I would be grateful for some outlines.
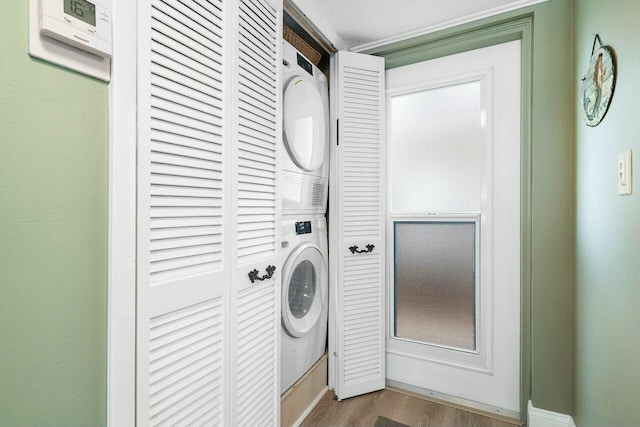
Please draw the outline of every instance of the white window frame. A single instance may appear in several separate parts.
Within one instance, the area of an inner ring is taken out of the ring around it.
[[[482,220],[480,212],[444,213],[390,213],[387,224],[388,236],[387,243],[388,247],[387,306],[386,352],[434,362],[478,372],[491,373],[491,327],[490,310],[481,309],[492,299],[490,272],[490,268],[481,268],[483,254],[487,254],[485,246],[487,242],[482,239]],[[476,291],[475,297],[476,311],[476,349],[472,350],[431,343],[426,343],[394,336],[395,322],[394,310],[395,302],[394,292],[395,288],[395,226],[397,222],[404,223],[473,223],[475,227],[475,265],[476,273],[475,277]]]

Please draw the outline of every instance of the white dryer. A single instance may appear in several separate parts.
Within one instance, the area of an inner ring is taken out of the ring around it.
[[[310,62],[289,43],[284,40],[283,57],[283,143],[285,147],[282,160],[283,179],[283,214],[325,214],[327,207],[329,164],[329,115],[327,79],[321,71]]]
[[[285,259],[281,276],[282,282],[282,300],[281,317],[282,321],[281,346],[281,389],[283,393],[297,381],[319,360],[326,351],[328,311],[328,264],[327,253],[328,247],[326,221],[323,216],[302,216],[298,218],[283,220],[283,254]]]

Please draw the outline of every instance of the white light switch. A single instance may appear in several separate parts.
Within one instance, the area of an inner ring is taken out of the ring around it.
[[[626,150],[628,151],[623,152],[618,155],[618,164],[617,168],[618,180],[618,194],[623,195],[632,194],[632,154],[631,150]]]

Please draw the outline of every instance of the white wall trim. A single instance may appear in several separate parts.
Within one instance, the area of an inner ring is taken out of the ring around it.
[[[393,36],[388,37],[372,42],[350,47],[349,50],[353,52],[361,52],[387,45],[412,38],[461,25],[475,21],[515,10],[548,1],[549,0],[521,0],[512,3],[450,20]]]
[[[532,401],[528,401],[528,409],[527,426],[530,427],[577,427],[576,426],[571,416],[533,407]]]
[[[113,2],[112,19],[114,23],[113,40],[112,78],[109,91],[109,169],[108,290],[107,409],[107,425],[115,427],[135,426],[135,368],[136,264],[136,110],[136,48],[136,35],[137,19],[135,3],[127,2]]]

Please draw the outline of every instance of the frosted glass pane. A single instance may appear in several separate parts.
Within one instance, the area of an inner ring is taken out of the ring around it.
[[[395,336],[401,338],[445,346],[472,350],[476,349],[476,332],[475,327],[476,311],[475,296],[476,292],[475,267],[475,223],[463,222],[395,222]]]
[[[392,189],[392,211],[397,212],[480,211],[480,203],[484,158],[484,123],[486,117],[481,100],[481,83],[477,81],[391,97],[390,102],[390,146]]]

